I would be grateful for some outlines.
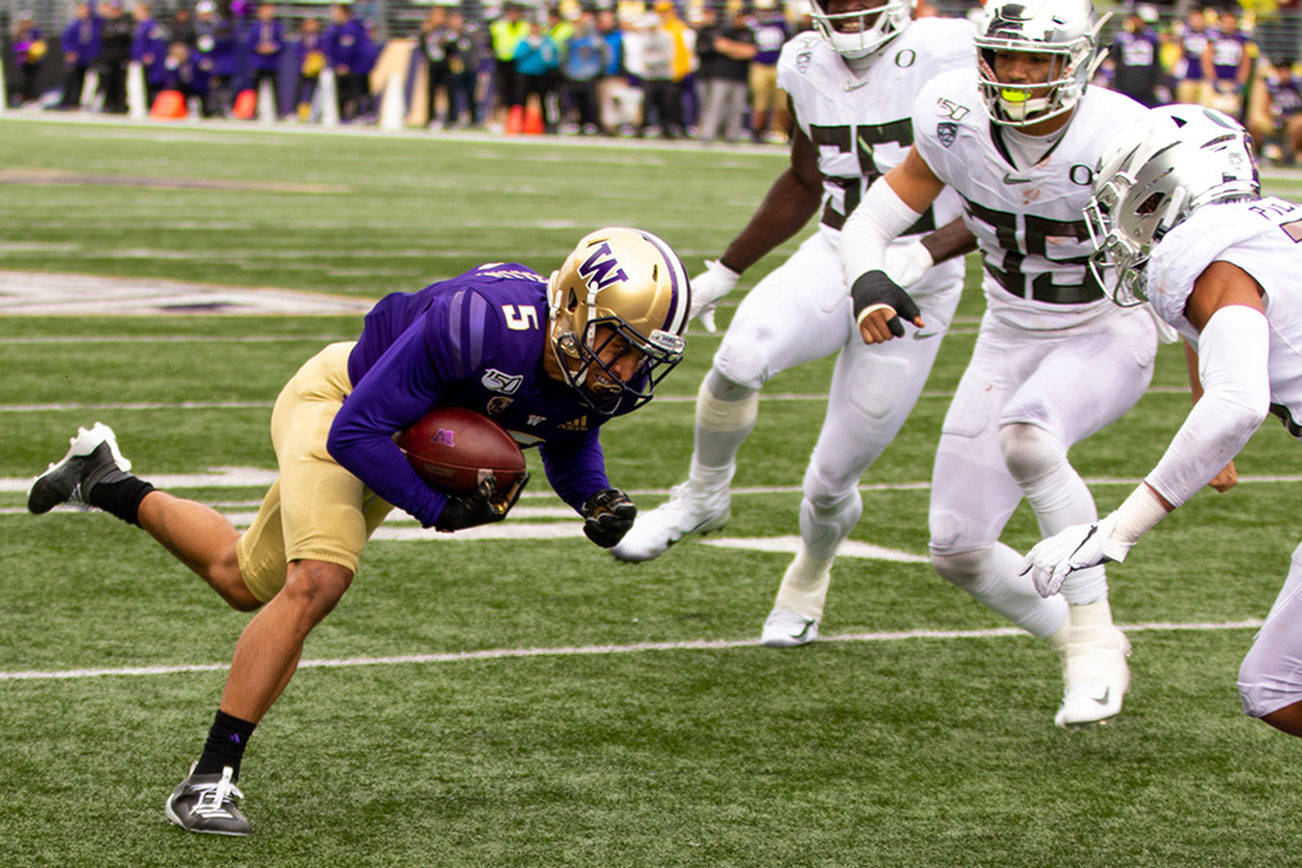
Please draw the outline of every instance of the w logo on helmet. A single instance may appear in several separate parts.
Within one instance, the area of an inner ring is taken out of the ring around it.
[[[590,289],[600,290],[618,281],[627,281],[628,277],[617,261],[608,242],[602,242],[578,268],[578,273]]]

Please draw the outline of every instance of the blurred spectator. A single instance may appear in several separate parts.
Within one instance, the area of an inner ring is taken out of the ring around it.
[[[195,64],[194,88],[201,101],[204,117],[221,116],[228,114],[231,106],[230,85],[237,68],[236,40],[229,21],[218,15],[216,4],[211,0],[199,0],[195,7],[194,36],[193,44]]]
[[[455,55],[450,60],[451,77],[452,123],[458,126],[464,122],[479,127],[482,118],[480,105],[476,92],[482,48],[478,25],[467,24],[461,13],[452,10],[448,16],[448,27],[452,32],[456,47]]]
[[[418,46],[425,60],[427,75],[427,111],[428,127],[433,128],[439,125],[437,110],[439,93],[446,108],[442,123],[444,127],[451,126],[455,111],[452,91],[453,59],[457,57],[458,49],[456,36],[448,25],[446,8],[439,6],[433,6],[421,26],[418,39]]]
[[[643,115],[638,130],[638,136],[644,136],[651,125],[658,125],[662,136],[671,139],[685,135],[679,80],[675,75],[677,65],[675,61],[679,42],[671,23],[677,20],[671,3],[666,0],[657,0],[656,12],[646,17],[644,29],[639,32],[639,51],[640,68],[637,72],[641,80],[643,92]]]
[[[523,8],[517,3],[507,2],[504,8],[503,16],[490,23],[490,39],[495,62],[495,115],[522,104],[522,96],[515,63],[516,51],[519,45],[530,33],[530,23],[523,18]]]
[[[309,118],[319,83],[321,74],[328,62],[324,51],[324,37],[320,20],[316,18],[306,18],[302,21],[297,46],[298,91],[296,95],[297,113],[300,120],[305,120]]]
[[[1152,25],[1158,20],[1156,11],[1152,6],[1140,5],[1127,16],[1123,26],[1114,37],[1107,63],[1112,73],[1111,87],[1148,107],[1152,107],[1170,102],[1170,94],[1164,83],[1165,73],[1159,60],[1159,38]]]
[[[174,10],[171,17],[170,32],[172,41],[181,41],[192,47],[195,40],[194,23],[188,8],[181,6]]]
[[[105,112],[121,114],[126,112],[126,66],[130,59],[134,27],[133,21],[124,14],[119,0],[102,0],[99,7],[102,15],[101,52],[99,60],[100,80],[100,90],[104,97],[103,108]]]
[[[152,105],[154,98],[163,87],[165,61],[167,57],[170,34],[167,28],[153,18],[151,10],[148,4],[139,1],[133,8],[135,27],[131,50],[131,59],[140,64],[145,78],[147,101]]]
[[[277,75],[285,45],[284,24],[277,18],[274,3],[264,2],[257,7],[256,19],[245,33],[244,44],[248,53],[252,89],[261,94],[261,83],[265,80],[270,82],[273,105],[278,116],[280,103]]]
[[[48,50],[47,45],[40,30],[36,25],[32,12],[28,10],[20,10],[16,16],[12,31],[12,45],[18,76],[15,88],[19,104],[34,102],[39,99],[38,84],[39,72]]]
[[[74,109],[79,106],[87,70],[98,61],[101,51],[101,20],[92,14],[90,6],[87,2],[80,2],[75,6],[74,17],[65,28],[61,36],[61,48],[64,54],[65,67],[64,90],[61,107],[65,109]]]
[[[597,133],[599,129],[599,117],[597,91],[597,83],[607,69],[610,46],[596,31],[593,13],[585,10],[580,15],[567,42],[562,67],[568,101],[573,110],[578,130],[587,136]]]
[[[547,131],[554,131],[557,119],[549,113],[546,97],[549,90],[551,75],[558,68],[560,61],[559,52],[554,42],[537,22],[530,24],[529,34],[517,44],[515,57],[516,73],[519,84],[519,105],[528,106],[530,97],[535,97]]]
[[[757,12],[752,22],[757,52],[749,70],[749,81],[752,113],[752,133],[755,141],[769,141],[784,143],[787,139],[789,124],[785,105],[786,99],[777,86],[777,63],[781,48],[788,36],[787,25],[781,9],[771,0],[756,0]]]
[[[1176,88],[1176,102],[1198,104],[1204,101],[1207,84],[1203,59],[1208,47],[1212,33],[1208,31],[1206,19],[1199,9],[1190,11],[1184,24],[1176,27],[1174,34],[1180,49],[1175,68]]]
[[[740,141],[743,125],[743,117],[747,108],[748,84],[751,62],[757,55],[756,38],[741,7],[737,6],[731,21],[719,23],[715,11],[707,5],[697,36],[696,46],[700,61],[698,77],[702,94],[702,109],[698,132],[699,138],[706,143],[713,141],[722,129],[724,138],[729,142]]]
[[[1294,58],[1279,60],[1263,77],[1263,86],[1258,92],[1262,98],[1254,100],[1253,110],[1249,114],[1248,126],[1263,158],[1277,164],[1297,163],[1302,152],[1302,82],[1296,74]]]
[[[187,97],[200,96],[196,84],[197,73],[193,51],[188,43],[175,38],[168,46],[164,59],[160,90],[177,90]]]
[[[1242,121],[1244,109],[1243,99],[1257,54],[1257,47],[1248,34],[1240,29],[1237,18],[1233,12],[1226,10],[1220,14],[1219,28],[1211,37],[1204,53],[1203,69],[1205,78],[1210,82],[1211,92],[1206,104]]]
[[[566,108],[562,103],[564,79],[564,73],[560,65],[566,55],[569,40],[574,32],[574,24],[562,16],[559,6],[552,5],[547,8],[547,24],[545,30],[546,35],[550,37],[558,52],[558,63],[547,76],[545,100],[547,117],[558,123]]]
[[[323,46],[328,61],[336,75],[339,118],[345,122],[353,120],[365,109],[365,104],[369,91],[366,75],[374,61],[370,37],[363,23],[352,15],[349,6],[337,2],[331,8],[332,24],[326,31],[323,38]]]
[[[607,47],[607,64],[597,84],[599,107],[600,126],[603,133],[609,135],[617,131],[622,124],[635,122],[634,118],[625,118],[618,97],[625,96],[630,90],[625,72],[624,36],[613,11],[609,9],[601,9],[596,16],[596,31]]]

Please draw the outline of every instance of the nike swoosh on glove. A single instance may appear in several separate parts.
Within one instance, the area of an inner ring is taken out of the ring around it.
[[[1072,526],[1036,544],[1023,559],[1019,573],[1024,576],[1029,572],[1038,594],[1046,598],[1060,592],[1063,584],[1073,572],[1087,569],[1111,562],[1122,562],[1130,547],[1114,536],[1115,518],[1110,515],[1097,523]]]

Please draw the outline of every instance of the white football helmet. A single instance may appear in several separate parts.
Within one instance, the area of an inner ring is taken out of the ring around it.
[[[1251,139],[1245,129],[1227,115],[1202,106],[1177,104],[1150,110],[1142,127],[1124,132],[1107,147],[1096,171],[1093,195],[1084,213],[1095,252],[1090,259],[1091,271],[1113,301],[1124,307],[1146,301],[1146,266],[1153,246],[1196,209],[1209,204],[1260,197],[1260,185]]]
[[[868,8],[833,14],[828,12],[827,0],[812,0],[811,18],[816,30],[831,47],[847,60],[861,59],[875,53],[903,31],[911,21],[915,0],[884,0]]]
[[[548,281],[548,347],[542,359],[548,375],[574,388],[585,405],[604,416],[626,412],[650,400],[656,385],[682,360],[691,301],[689,278],[677,254],[660,238],[644,230],[609,226],[587,234]],[[640,353],[637,372],[626,382],[615,373],[614,366],[627,353]]]
[[[1096,21],[1089,0],[989,0],[978,26],[976,40],[978,69],[984,105],[992,121],[998,124],[1022,127],[1072,111],[1106,53],[1096,51],[1097,35],[1111,13]],[[995,53],[1017,52],[1052,55],[1053,63],[1047,82],[1033,83],[999,81],[995,73]]]

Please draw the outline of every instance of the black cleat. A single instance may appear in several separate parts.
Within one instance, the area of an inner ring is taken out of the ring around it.
[[[243,798],[243,793],[232,783],[232,767],[224,767],[221,773],[194,775],[192,766],[190,775],[177,786],[165,802],[165,816],[171,822],[191,832],[237,836],[248,836],[252,830],[248,820],[236,806],[235,798]]]
[[[91,488],[101,482],[116,482],[128,477],[132,464],[120,454],[112,429],[97,421],[90,429],[79,428],[77,436],[71,439],[69,452],[59,462],[51,464],[45,472],[35,478],[28,492],[27,507],[32,514],[43,514],[59,504],[69,502],[83,509],[92,508],[88,498]]]

